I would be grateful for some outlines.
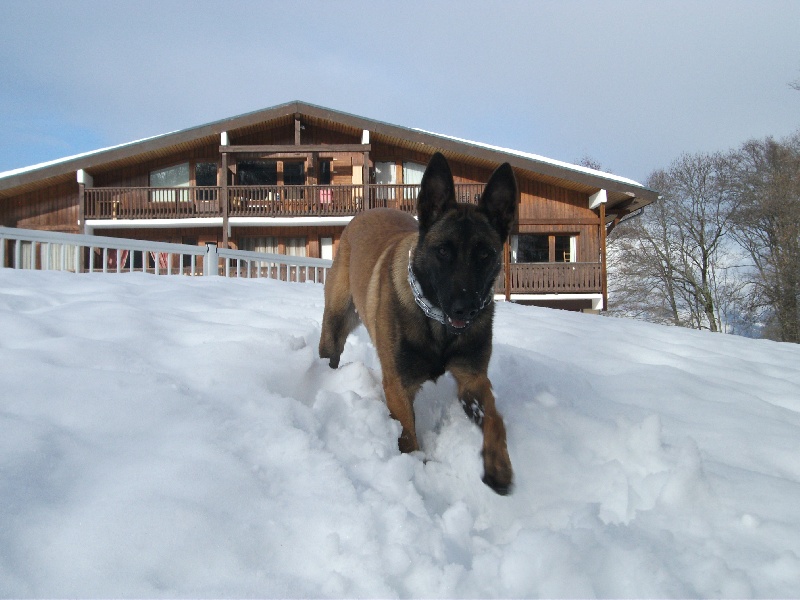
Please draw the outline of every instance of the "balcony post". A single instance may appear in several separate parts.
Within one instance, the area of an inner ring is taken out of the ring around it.
[[[606,250],[606,214],[607,192],[605,189],[601,189],[589,197],[589,208],[592,210],[599,209],[599,239],[600,243],[601,281],[601,285],[603,300],[603,305],[602,310],[607,310],[608,303],[607,300],[607,273]]]
[[[600,234],[601,256],[601,281],[603,301],[602,311],[608,310],[608,297],[607,274],[607,258],[606,245],[607,241],[605,221],[606,219],[605,203],[601,203],[599,208],[600,218]]]
[[[87,172],[80,168],[76,173],[76,175],[79,191],[79,204],[78,227],[81,234],[87,234],[86,227],[86,196],[85,189],[88,187],[93,187],[93,179]]]
[[[369,151],[367,148],[363,153],[362,176],[362,203],[361,210],[366,210],[370,208],[369,203]],[[367,129],[362,129],[361,146],[368,146],[370,143],[370,131]]]
[[[223,227],[222,237],[223,243],[223,248],[228,248],[229,240],[229,213],[228,190],[228,152],[223,151],[221,154],[221,171],[220,175],[221,181],[218,181],[219,189],[219,203],[222,209]],[[229,145],[229,140],[227,132],[221,132],[221,146],[225,147]]]
[[[365,151],[363,154],[362,179],[363,193],[362,210],[366,210],[370,208],[369,199],[369,152]]]
[[[78,207],[78,227],[79,233],[85,235],[90,234],[86,225],[86,187],[93,187],[93,179],[84,169],[79,169],[76,174],[78,185],[79,206]],[[76,272],[85,272],[85,267],[83,258],[84,254],[82,250],[79,254],[79,261],[76,265]]]

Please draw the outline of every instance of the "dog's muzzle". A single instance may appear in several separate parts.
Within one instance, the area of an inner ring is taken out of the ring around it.
[[[424,313],[428,317],[446,326],[456,333],[460,333],[467,329],[473,319],[488,305],[493,301],[493,290],[491,290],[483,300],[478,309],[470,312],[470,319],[456,319],[448,315],[441,309],[433,305],[424,295],[412,267],[413,250],[409,250],[408,276],[408,280],[416,303]]]

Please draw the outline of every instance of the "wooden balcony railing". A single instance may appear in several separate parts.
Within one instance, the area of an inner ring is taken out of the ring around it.
[[[510,265],[510,280],[511,294],[556,294],[579,293],[602,293],[602,271],[600,263],[520,263]],[[502,273],[497,281],[496,293],[505,295],[505,278]]]
[[[309,185],[287,186],[227,186],[228,215],[238,217],[351,216],[367,208],[382,207],[396,208],[408,212],[415,212],[419,185],[389,185],[370,184],[326,186]],[[85,218],[90,219],[155,219],[223,216],[223,206],[220,202],[223,187],[187,187],[165,188],[141,187],[99,187],[85,189]],[[462,202],[477,202],[484,184],[456,184],[456,198]]]
[[[351,186],[232,186],[228,188],[229,215],[237,217],[348,216],[363,210],[364,186],[349,185]]]
[[[87,219],[141,219],[182,218],[202,216],[218,216],[222,214],[219,202],[219,187],[189,187],[167,188],[135,187],[99,187],[85,189],[85,214]]]

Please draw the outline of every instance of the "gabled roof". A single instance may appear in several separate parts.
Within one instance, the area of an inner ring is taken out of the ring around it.
[[[110,168],[130,162],[148,159],[207,144],[224,132],[244,131],[257,128],[265,123],[298,118],[356,132],[369,129],[371,142],[380,141],[427,153],[438,150],[449,156],[493,168],[503,162],[509,162],[515,169],[529,173],[534,178],[591,194],[602,189],[608,190],[610,206],[624,202],[630,211],[658,199],[657,193],[630,179],[532,154],[382,122],[298,101],[288,103],[190,128],[31,166],[0,173],[0,198],[51,185],[75,180],[75,172],[80,169]]]

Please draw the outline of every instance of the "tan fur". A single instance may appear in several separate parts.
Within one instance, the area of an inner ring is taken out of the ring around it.
[[[403,425],[398,447],[404,452],[419,450],[415,428],[413,402],[422,381],[403,382],[404,374],[399,371],[396,357],[401,333],[424,344],[432,328],[415,302],[407,277],[410,250],[418,244],[418,222],[408,214],[386,209],[376,209],[357,216],[346,229],[341,239],[337,255],[325,285],[325,306],[319,356],[331,359],[331,367],[336,367],[348,333],[358,324],[358,317],[364,323],[375,346],[381,364],[384,393],[390,414]],[[502,418],[496,410],[490,383],[486,373],[491,342],[489,338],[489,352],[485,359],[456,361],[447,366],[457,382],[459,397],[469,415],[471,405],[478,407],[473,419],[482,426],[484,439],[483,452],[486,482],[500,493],[507,493],[512,479],[512,469],[506,445],[506,433]]]

